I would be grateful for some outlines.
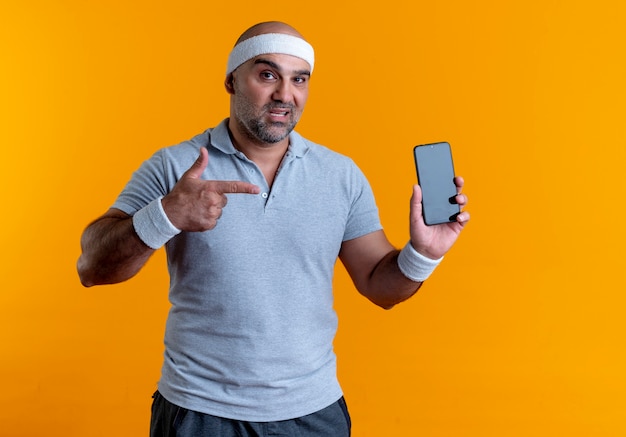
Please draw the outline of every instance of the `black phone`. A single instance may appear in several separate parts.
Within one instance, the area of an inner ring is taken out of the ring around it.
[[[460,212],[460,208],[455,199],[457,189],[454,180],[455,175],[450,144],[446,142],[428,144],[414,146],[414,155],[418,181],[422,191],[423,216],[426,225],[432,225],[456,221],[456,217]]]

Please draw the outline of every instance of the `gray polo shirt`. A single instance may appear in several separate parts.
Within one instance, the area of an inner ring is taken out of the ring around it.
[[[207,232],[182,232],[165,244],[171,280],[169,295],[171,306],[166,328],[164,360],[159,390],[167,400],[185,408],[222,417],[251,421],[276,421],[298,417],[318,411],[336,401],[342,394],[337,378],[333,341],[337,327],[337,317],[333,307],[332,281],[334,268],[342,242],[382,229],[369,183],[351,159],[305,139],[295,132],[291,132],[289,149],[270,190],[259,168],[233,147],[225,119],[220,125],[176,146],[159,150],[135,172],[113,206],[131,215],[159,196],[166,195],[197,158],[201,147],[209,150],[209,163],[202,177],[207,180],[242,180],[261,186],[261,195],[231,194],[216,227]]]

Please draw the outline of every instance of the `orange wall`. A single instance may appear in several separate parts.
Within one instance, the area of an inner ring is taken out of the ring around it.
[[[415,298],[390,312],[379,310],[357,295],[342,269],[336,269],[339,372],[353,415],[355,436],[617,436],[626,434],[626,350],[623,207],[625,151],[626,6],[619,1],[397,1],[358,3],[322,0],[307,3],[118,1],[31,1],[0,4],[0,62],[2,223],[0,265],[0,436],[13,437],[50,436],[74,437],[147,435],[150,398],[159,376],[167,287],[163,253],[158,253],[137,278],[118,286],[82,289],[74,269],[81,231],[88,222],[107,209],[133,170],[157,148],[178,142],[220,122],[229,104],[222,83],[227,53],[242,29],[260,20],[275,19],[291,22],[316,46],[317,60],[310,101],[298,131],[353,157],[371,179],[389,238],[400,247],[407,239],[408,200],[415,178],[411,150],[416,143],[444,140],[452,142],[458,174],[465,175],[473,220],[440,268]]]

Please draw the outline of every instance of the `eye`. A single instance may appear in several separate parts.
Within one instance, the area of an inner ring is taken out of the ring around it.
[[[266,80],[272,80],[276,78],[276,76],[270,71],[264,71],[260,73],[260,75],[261,77]]]
[[[307,77],[305,76],[297,76],[294,78],[294,82],[298,85],[302,85],[306,84],[307,80]]]

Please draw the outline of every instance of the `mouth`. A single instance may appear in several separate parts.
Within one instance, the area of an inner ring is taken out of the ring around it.
[[[283,119],[287,117],[291,114],[293,108],[287,105],[280,105],[282,106],[274,105],[269,105],[266,109],[269,116],[273,118]]]
[[[268,113],[271,117],[276,118],[284,118],[288,116],[290,112],[291,111],[280,109],[273,109],[268,112]]]

